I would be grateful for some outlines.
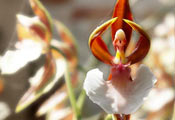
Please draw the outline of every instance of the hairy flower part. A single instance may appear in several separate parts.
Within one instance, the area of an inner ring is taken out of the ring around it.
[[[104,109],[107,113],[114,114],[130,114],[134,112],[142,105],[143,101],[148,94],[151,89],[154,85],[156,81],[155,77],[152,73],[149,68],[144,65],[141,65],[138,70],[137,73],[136,77],[132,80],[130,78],[130,70],[128,67],[122,66],[115,68],[112,68],[112,75],[113,75],[112,79],[106,82],[103,78],[103,73],[97,69],[90,70],[87,74],[84,84],[84,90],[85,88],[87,94],[92,101],[97,104]],[[115,69],[117,70],[113,71]]]
[[[113,61],[116,65],[117,64],[121,62],[124,63],[128,62],[127,61],[125,58],[125,54],[124,50],[126,43],[126,39],[124,31],[121,29],[120,29],[116,32],[115,36],[115,40],[114,38],[113,45],[114,47],[117,52],[116,51],[116,55]]]

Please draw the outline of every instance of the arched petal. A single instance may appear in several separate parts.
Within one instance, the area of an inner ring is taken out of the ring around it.
[[[136,31],[140,34],[140,37],[137,43],[133,52],[128,56],[127,55],[128,63],[133,64],[143,59],[147,54],[149,50],[150,46],[150,39],[148,35],[146,33],[142,28],[142,27],[135,23],[131,21],[124,19],[125,22],[129,25]]]
[[[42,104],[37,112],[37,116],[41,116],[45,114],[50,111],[50,110],[56,108],[54,107],[60,106],[60,107],[64,106],[64,105],[63,101],[64,103],[68,95],[66,90],[66,86],[64,85],[56,91],[49,99],[46,100],[48,101],[46,101]]]
[[[111,25],[112,33],[112,40],[114,40],[115,35],[116,31],[120,29],[124,30],[125,34],[126,34],[126,38],[127,42],[126,47],[128,46],[131,36],[132,32],[132,28],[127,24],[123,21],[123,19],[127,19],[132,21],[133,19],[129,4],[129,2],[128,2],[129,0],[117,0],[116,4],[114,9],[112,18],[118,17],[117,21],[115,22]]]
[[[57,20],[54,20],[54,24],[57,30],[59,35],[60,35],[61,39],[62,42],[63,40],[63,42],[68,44],[74,47],[77,47],[77,44],[75,38],[71,32],[64,24]],[[74,52],[76,52],[75,50]]]
[[[56,59],[55,60],[48,54],[46,59],[46,63],[44,67],[40,68],[37,73],[36,73],[34,77],[33,77],[29,80],[31,84],[31,86],[20,100],[16,108],[16,112],[19,112],[23,110],[27,107],[34,102],[44,94],[47,93],[64,74],[65,70],[65,64],[66,66],[65,60],[61,54],[59,55],[54,55],[52,56]],[[56,62],[56,67],[55,65]]]
[[[57,29],[57,30],[62,42],[54,40],[51,41],[51,45],[54,47],[55,47],[60,50],[61,50],[62,54],[63,52],[65,56],[69,63],[71,63],[70,66],[74,69],[77,65],[78,60],[77,57],[78,57],[77,52],[77,44],[75,39],[73,35],[66,26],[59,21],[55,20],[54,19],[54,24]]]
[[[106,22],[100,26],[95,29],[90,36],[89,41],[89,46],[92,52],[96,58],[103,62],[107,64],[112,65],[112,55],[110,54],[108,49],[106,45],[102,39],[101,36],[108,27],[118,19],[116,18],[114,18]]]
[[[99,69],[94,69],[88,72],[84,83],[84,88],[87,94],[92,101],[97,104],[104,109],[107,113],[112,114],[130,114],[136,111],[142,104],[144,99],[148,94],[151,89],[154,85],[156,80],[155,77],[146,66],[141,65],[137,73],[137,75],[133,82],[128,79],[127,81],[126,81],[122,79],[120,81],[119,77],[116,81],[109,80],[111,81],[105,81],[103,78],[103,73],[98,70]],[[125,84],[125,87],[121,86]]]
[[[20,40],[24,39],[28,39],[33,38],[33,39],[38,41],[41,40],[45,41],[48,46],[49,43],[51,38],[49,37],[51,37],[50,34],[51,34],[45,25],[40,21],[38,17],[32,17],[32,18],[22,15],[18,14],[17,17],[18,21],[17,28],[18,36]]]
[[[75,49],[75,46],[67,44],[67,43],[61,41],[55,40],[53,39],[51,42],[51,47],[56,50],[59,51],[63,56],[64,54],[64,56],[68,62],[69,66],[70,66],[70,70],[71,72],[74,71],[77,66],[78,58],[77,57],[77,53],[74,48],[74,51],[72,48],[74,47]]]
[[[52,35],[52,20],[50,15],[44,7],[39,0],[30,0],[30,3],[33,10],[35,14],[39,17],[42,22],[46,25],[50,32],[50,35]]]

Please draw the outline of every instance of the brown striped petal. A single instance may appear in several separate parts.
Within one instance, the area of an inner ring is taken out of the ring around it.
[[[49,45],[50,39],[50,33],[49,31],[43,23],[39,20],[37,16],[36,17],[32,17],[32,18],[22,15],[18,14],[17,17],[18,21],[17,26],[17,31],[19,39],[20,40],[27,39],[31,39],[36,41],[45,42],[45,44]]]
[[[132,27],[133,30],[137,31],[140,35],[140,37],[137,43],[136,44],[135,48],[132,53],[128,56],[127,57],[128,63],[133,64],[140,61],[141,60],[146,56],[149,50],[150,46],[150,39],[146,32],[144,31],[142,27],[135,23],[129,20],[124,19],[125,22]]]
[[[49,42],[52,38],[52,21],[51,17],[45,8],[41,3],[39,0],[30,0],[30,3],[32,8],[34,12],[45,25],[47,28],[49,32],[48,40]]]
[[[16,112],[20,112],[21,111],[27,107],[34,102],[44,94],[51,90],[51,89],[59,79],[63,76],[65,67],[65,60],[61,54],[57,54],[53,53],[53,57],[51,53],[48,53],[46,57],[46,61],[45,66],[40,69],[39,70],[34,77],[33,77],[29,80],[31,84],[31,86],[24,95],[19,102],[16,108]],[[54,60],[53,58],[54,57]]]
[[[102,39],[101,36],[110,25],[114,23],[117,19],[118,18],[114,18],[112,19],[111,19],[108,21],[104,23],[100,26],[95,29],[92,33],[89,38],[89,46],[94,56],[101,61],[107,64],[111,65],[113,64],[112,61],[113,56],[110,54],[108,49],[106,45]]]

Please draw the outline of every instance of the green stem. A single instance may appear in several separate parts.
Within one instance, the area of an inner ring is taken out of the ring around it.
[[[77,108],[75,96],[71,82],[69,70],[68,64],[66,63],[65,78],[65,80],[68,92],[70,102],[75,115],[75,116],[74,120],[80,120],[80,116],[78,108]]]
[[[77,105],[78,108],[81,113],[83,107],[86,96],[86,94],[85,90],[82,90],[78,98]]]

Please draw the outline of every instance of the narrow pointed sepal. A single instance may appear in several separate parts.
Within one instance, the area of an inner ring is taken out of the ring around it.
[[[50,15],[43,5],[41,4],[40,0],[29,0],[32,8],[34,12],[40,19],[47,27],[49,30],[51,34],[52,31],[52,20]]]
[[[117,30],[121,29],[124,30],[125,34],[126,34],[126,38],[127,42],[125,48],[125,50],[128,45],[132,34],[132,28],[127,24],[123,21],[123,19],[127,19],[131,21],[133,21],[133,17],[131,12],[129,4],[129,0],[117,0],[116,4],[114,9],[112,18],[118,17],[117,21],[113,23],[111,27],[112,35],[112,40],[114,40],[115,36],[115,32],[116,34]]]
[[[117,18],[112,18],[114,19],[111,19],[95,29],[92,33],[89,38],[89,46],[92,52],[96,58],[105,63],[110,65],[114,64],[112,62],[112,58],[113,58],[108,49],[106,45],[102,39],[101,36],[107,28],[117,20]]]
[[[20,100],[16,108],[16,111],[17,113],[23,110],[34,102],[38,99],[44,94],[48,92],[63,75],[65,71],[65,60],[61,54],[53,54],[54,59],[55,58],[55,62],[54,60],[50,55],[47,55],[45,66],[39,69],[39,70],[34,77],[33,77],[29,80],[31,84],[31,86]]]
[[[63,105],[64,103],[62,102],[65,102],[65,98],[66,99],[68,95],[66,90],[66,86],[65,85],[63,86],[56,91],[49,99],[46,99],[48,100],[44,102],[39,108],[37,112],[37,116],[41,116],[47,113],[51,110],[59,106],[60,106],[60,107],[65,105]]]
[[[141,26],[129,20],[124,19],[125,22],[132,27],[133,30],[137,31],[140,35],[140,37],[137,43],[136,44],[136,45],[132,53],[128,56],[127,57],[127,61],[128,63],[133,64],[140,61],[141,60],[146,56],[150,48],[150,39],[146,32],[145,32]]]

